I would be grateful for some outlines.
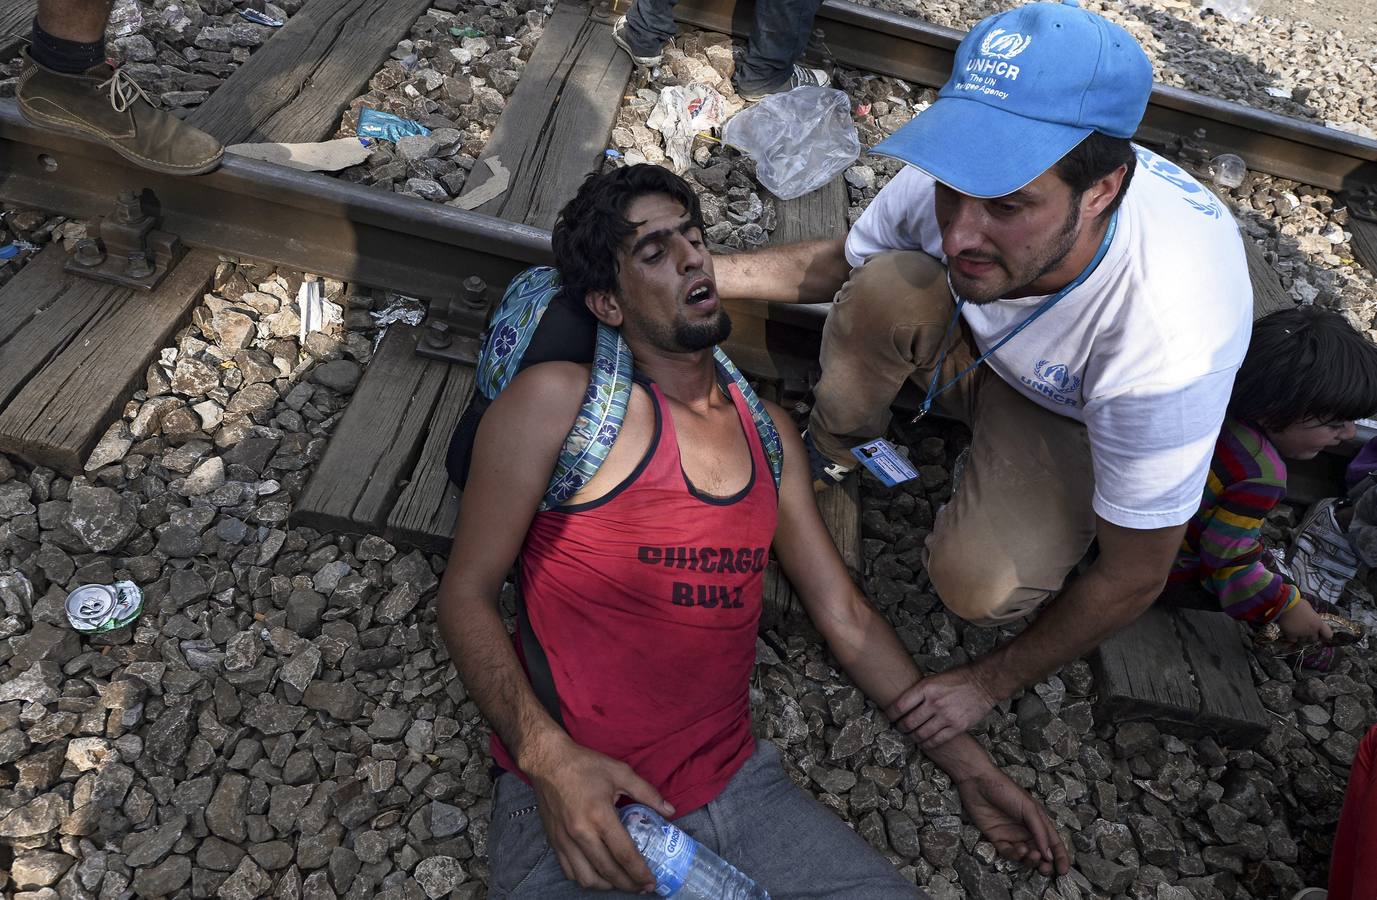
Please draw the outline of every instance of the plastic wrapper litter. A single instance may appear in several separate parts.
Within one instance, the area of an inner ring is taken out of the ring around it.
[[[851,116],[849,99],[841,90],[803,85],[788,92],[769,96],[730,119],[723,128],[723,142],[744,151],[756,161],[758,180],[773,194],[783,200],[796,198],[819,188],[844,171],[858,158],[861,147]]]

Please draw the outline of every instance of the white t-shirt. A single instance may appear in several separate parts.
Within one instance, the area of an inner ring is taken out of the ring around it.
[[[1172,162],[1135,145],[1139,164],[1120,209],[1116,233],[1104,258],[1086,280],[985,361],[1005,381],[1042,406],[1086,424],[1090,441],[1095,483],[1093,506],[1098,516],[1123,527],[1146,529],[1184,524],[1198,508],[1210,459],[1237,371],[1248,345],[1252,318],[1252,289],[1238,226],[1222,202]],[[935,179],[910,165],[883,188],[849,233],[845,250],[852,267],[879,251],[919,249],[944,260],[933,204]],[[981,353],[1026,319],[1047,297],[1029,297],[963,306],[962,314]]]

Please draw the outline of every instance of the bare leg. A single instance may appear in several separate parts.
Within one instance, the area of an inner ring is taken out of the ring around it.
[[[39,0],[37,18],[41,28],[54,37],[65,40],[91,43],[102,40],[112,7],[112,0]]]

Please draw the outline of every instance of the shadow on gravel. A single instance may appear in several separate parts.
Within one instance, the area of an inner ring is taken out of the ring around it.
[[[1310,88],[1299,88],[1291,94],[1280,97],[1269,94],[1267,88],[1287,90],[1278,84],[1277,76],[1247,57],[1215,45],[1197,24],[1167,12],[1142,4],[1128,4],[1122,9],[1151,28],[1155,37],[1165,45],[1165,50],[1156,57],[1160,66],[1181,76],[1187,90],[1240,103],[1247,106],[1302,120],[1313,120],[1319,118],[1319,112],[1304,104]]]

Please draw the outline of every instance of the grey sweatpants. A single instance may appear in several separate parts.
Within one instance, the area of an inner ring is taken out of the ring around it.
[[[675,821],[677,826],[752,878],[776,900],[821,900],[825,898],[865,898],[869,900],[924,900],[928,896],[900,876],[894,867],[833,813],[792,783],[780,765],[778,750],[771,743],[759,740],[755,751],[715,800]],[[497,780],[489,836],[490,898],[537,898],[541,900],[641,898],[645,896],[612,891],[589,891],[566,879],[544,833],[532,787],[508,772]]]

